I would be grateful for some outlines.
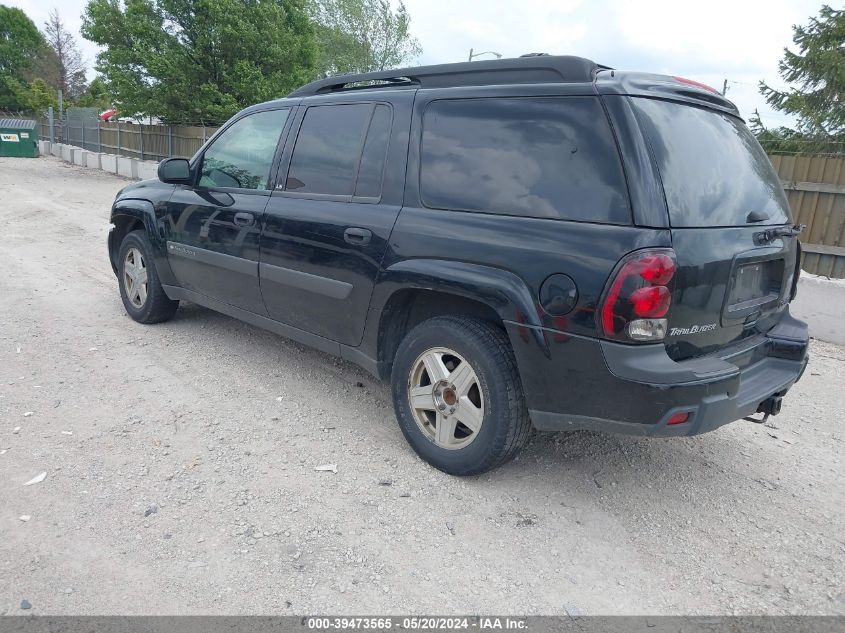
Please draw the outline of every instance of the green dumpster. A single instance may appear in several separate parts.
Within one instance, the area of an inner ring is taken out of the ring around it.
[[[38,143],[37,124],[34,120],[14,119],[6,119],[0,118],[0,157],[39,157]]]

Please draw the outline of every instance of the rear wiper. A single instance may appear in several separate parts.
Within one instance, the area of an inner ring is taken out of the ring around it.
[[[783,226],[773,227],[754,234],[753,238],[756,245],[768,244],[778,237],[794,237],[800,234],[807,226],[803,224],[797,224],[790,226]]]

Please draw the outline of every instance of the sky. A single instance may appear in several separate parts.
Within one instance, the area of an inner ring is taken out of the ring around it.
[[[466,61],[471,47],[477,52],[494,51],[511,58],[527,52],[580,55],[618,69],[645,71],[687,77],[721,89],[725,78],[728,82],[727,97],[736,103],[746,120],[758,108],[766,127],[792,124],[791,117],[771,110],[757,90],[759,80],[782,87],[776,68],[784,47],[792,47],[792,24],[805,23],[821,9],[821,0],[546,0],[404,0],[411,16],[411,30],[424,50],[417,62],[427,64]],[[78,36],[85,0],[0,0],[3,4],[21,7],[41,29],[51,8],[58,9],[70,30],[77,35],[84,55],[92,68],[88,76],[92,79],[97,47]],[[494,58],[488,54],[478,59]]]

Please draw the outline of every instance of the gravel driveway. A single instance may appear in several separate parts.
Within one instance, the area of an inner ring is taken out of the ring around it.
[[[197,306],[182,306],[173,322],[142,326],[126,317],[107,258],[108,209],[115,192],[127,181],[50,158],[0,160],[0,611],[16,615],[25,599],[35,614],[545,613],[628,614],[845,613],[845,419],[845,348],[814,341],[810,366],[771,425],[739,422],[699,438],[654,440],[581,433],[536,435],[517,461],[484,476],[460,480],[440,473],[420,461],[406,445],[394,420],[387,387],[351,365]],[[337,473],[314,471],[323,464],[337,464]],[[44,471],[43,482],[23,485]]]

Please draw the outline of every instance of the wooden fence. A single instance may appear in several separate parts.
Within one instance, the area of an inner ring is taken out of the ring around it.
[[[114,122],[104,122],[94,119],[67,119],[62,123],[61,138],[67,143],[79,146],[91,151],[122,155],[141,159],[158,161],[173,156],[191,157],[218,128],[210,126],[170,125],[154,125]]]
[[[770,158],[782,181],[796,223],[806,224],[807,227],[800,237],[804,253],[802,267],[806,272],[837,278],[845,278],[845,155],[772,155]]]

